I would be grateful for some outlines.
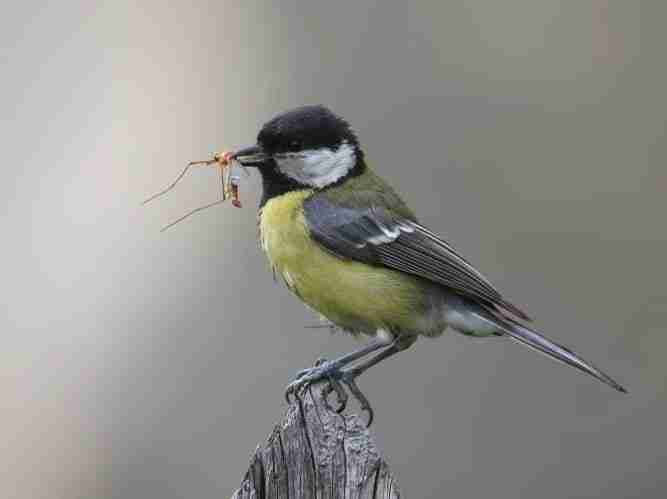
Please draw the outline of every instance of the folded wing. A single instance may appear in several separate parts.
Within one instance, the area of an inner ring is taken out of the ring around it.
[[[374,265],[379,265],[424,278],[452,289],[463,295],[480,301],[488,306],[510,313],[523,320],[531,320],[525,313],[502,297],[498,290],[448,243],[432,232],[415,221],[393,213],[388,207],[378,206],[357,207],[340,203],[323,195],[315,195],[304,202],[304,213],[311,235],[317,242],[336,255]]]

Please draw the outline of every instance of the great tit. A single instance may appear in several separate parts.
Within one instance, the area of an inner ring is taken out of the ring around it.
[[[368,425],[373,421],[371,405],[356,384],[356,378],[370,367],[413,344],[419,336],[438,337],[448,328],[464,334],[480,337],[504,336],[582,371],[622,392],[627,391],[609,376],[565,347],[547,338],[527,324],[532,320],[522,310],[505,299],[497,289],[450,244],[423,225],[390,185],[371,169],[355,133],[346,121],[323,106],[303,106],[281,113],[263,125],[253,146],[233,152],[230,157],[245,166],[257,168],[264,183],[259,212],[259,227],[261,246],[273,270],[296,296],[338,328],[356,335],[364,335],[373,338],[365,347],[332,361],[319,361],[314,367],[301,371],[287,389],[287,398],[309,384],[319,380],[328,380],[330,389],[337,393],[340,411],[348,400],[345,385],[368,413]]]

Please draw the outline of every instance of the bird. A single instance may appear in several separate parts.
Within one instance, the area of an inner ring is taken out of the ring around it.
[[[452,245],[420,222],[396,191],[370,165],[356,133],[347,121],[323,105],[307,105],[281,112],[262,126],[253,145],[233,151],[228,157],[246,167],[256,167],[262,179],[262,194],[258,215],[260,244],[275,275],[280,276],[290,291],[331,325],[358,337],[368,337],[367,345],[333,360],[319,359],[314,366],[300,371],[286,389],[287,401],[313,382],[328,381],[328,394],[337,393],[339,413],[347,404],[349,391],[368,415],[368,426],[372,425],[374,414],[370,401],[358,387],[357,378],[374,365],[412,346],[419,337],[438,337],[448,329],[473,337],[505,337],[588,374],[624,394],[627,390],[608,375],[566,347],[548,338],[533,327],[531,317],[504,297],[497,288]]]

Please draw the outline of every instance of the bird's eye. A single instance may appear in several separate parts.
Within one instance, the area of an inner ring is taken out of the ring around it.
[[[291,150],[299,150],[301,147],[301,141],[297,140],[290,140],[288,144],[288,148]]]

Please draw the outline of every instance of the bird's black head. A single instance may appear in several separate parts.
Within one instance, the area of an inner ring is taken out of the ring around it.
[[[270,154],[296,152],[324,149],[335,150],[344,142],[353,147],[358,147],[358,140],[346,121],[321,105],[303,106],[279,114],[266,123],[259,132],[257,139],[258,145],[262,147],[264,151]]]
[[[242,164],[258,167],[264,181],[264,203],[269,198],[291,190],[307,188],[322,189],[341,182],[350,177],[361,173],[364,169],[363,156],[357,137],[346,121],[322,105],[300,107],[281,113],[264,124],[257,137],[257,145],[238,151],[232,156]]]

